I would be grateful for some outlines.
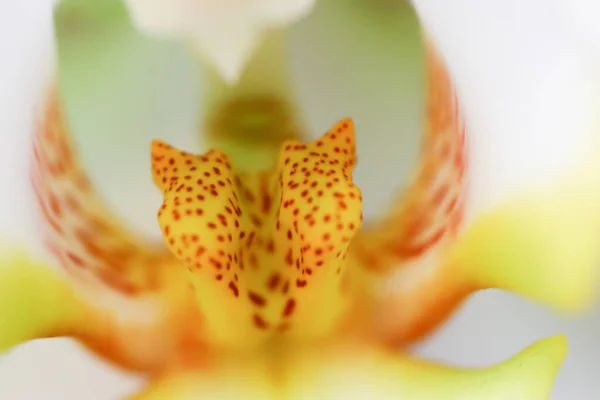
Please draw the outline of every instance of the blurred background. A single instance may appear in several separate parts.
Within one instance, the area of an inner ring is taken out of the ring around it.
[[[65,102],[84,161],[102,195],[125,219],[143,233],[158,234],[155,219],[150,218],[160,201],[147,176],[147,144],[150,138],[165,137],[179,147],[202,149],[195,134],[197,111],[202,109],[202,82],[184,46],[167,41],[153,41],[136,34],[119,15],[101,15],[103,9],[66,7],[58,20],[60,83],[66,90]],[[365,215],[372,216],[399,190],[407,177],[378,175],[384,167],[406,172],[417,158],[424,96],[424,76],[419,25],[408,4],[392,0],[361,0],[342,6],[335,0],[320,0],[317,10],[290,31],[290,61],[307,128],[314,135],[328,128],[336,120],[350,114],[357,123],[360,162],[355,179],[365,194]],[[585,0],[571,1],[470,0],[434,1],[416,1],[423,23],[442,51],[465,99],[467,123],[491,134],[530,122],[528,111],[531,99],[547,100],[549,119],[564,100],[564,107],[590,108],[549,89],[566,85],[574,75],[594,92],[599,78],[600,30],[596,22],[600,8]],[[566,318],[510,294],[492,290],[475,294],[443,329],[414,349],[420,355],[459,366],[483,366],[502,361],[538,339],[562,332],[568,335],[571,349],[555,386],[553,400],[595,399],[600,389],[600,306],[580,318]],[[35,248],[34,210],[27,202],[27,139],[35,124],[33,111],[40,106],[40,82],[50,78],[53,42],[49,0],[0,1],[0,188],[0,236],[9,243],[23,242]],[[68,339],[29,342],[0,358],[0,399],[118,399],[143,383],[94,358]],[[536,97],[522,90],[540,90]],[[110,159],[102,149],[110,150]]]

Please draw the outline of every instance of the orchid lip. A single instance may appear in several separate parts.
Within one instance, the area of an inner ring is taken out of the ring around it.
[[[351,120],[343,120],[323,137],[308,145],[295,142],[283,142],[278,162],[274,168],[254,174],[237,173],[226,154],[214,150],[198,157],[178,150],[157,140],[152,145],[152,164],[154,181],[164,194],[164,201],[158,213],[158,218],[167,246],[191,273],[210,337],[220,340],[229,335],[227,341],[250,343],[253,336],[263,336],[273,331],[283,332],[288,336],[323,336],[331,331],[339,313],[347,306],[342,291],[347,249],[362,220],[360,191],[352,184],[351,173],[355,163],[354,132]]]

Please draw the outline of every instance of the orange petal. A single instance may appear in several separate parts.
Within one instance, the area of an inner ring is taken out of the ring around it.
[[[439,252],[454,240],[461,222],[465,203],[466,163],[465,134],[457,100],[447,72],[430,44],[427,51],[428,96],[426,124],[420,160],[413,183],[391,209],[387,217],[365,226],[353,243],[352,255],[362,265],[371,281],[370,296],[375,302],[374,324],[384,338],[399,343],[409,342],[419,338],[443,321],[472,288],[464,283],[452,270],[439,267]]]
[[[48,96],[43,123],[35,135],[33,147],[34,154],[31,176],[46,231],[45,237],[51,250],[68,272],[81,281],[93,281],[104,289],[128,296],[157,290],[165,283],[160,276],[161,266],[170,263],[170,256],[165,249],[151,245],[127,230],[117,222],[116,217],[107,211],[95,192],[81,164],[77,158],[73,144],[66,126],[57,91],[53,89]]]
[[[342,291],[346,253],[350,240],[361,225],[361,193],[352,183],[351,174],[356,160],[353,123],[345,119],[320,139],[308,145],[292,142],[284,142],[277,166],[260,174],[244,175],[234,173],[226,154],[213,150],[202,156],[188,154],[157,140],[152,145],[152,165],[154,181],[164,194],[164,201],[157,216],[169,248],[192,273],[200,306],[204,316],[209,338],[220,343],[249,345],[270,336],[276,331],[295,337],[320,337],[334,328],[349,300]]]

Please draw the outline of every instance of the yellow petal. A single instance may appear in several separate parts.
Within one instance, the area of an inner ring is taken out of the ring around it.
[[[72,334],[85,314],[82,304],[73,293],[65,279],[42,263],[31,259],[23,253],[9,255],[3,255],[3,259],[0,263],[0,319],[2,323],[0,327],[0,351],[4,351],[14,346],[33,339],[63,335]]]
[[[510,359],[494,366],[481,369],[458,369],[392,355],[379,353],[353,354],[349,353],[327,359],[321,358],[318,364],[314,358],[305,357],[304,363],[295,363],[289,387],[290,398],[297,400],[306,400],[318,397],[328,398],[399,399],[423,400],[427,399],[464,400],[494,399],[529,400],[545,400],[549,398],[554,379],[567,351],[566,339],[560,335],[537,342]]]
[[[241,398],[251,400],[251,399],[264,400],[282,398],[277,396],[279,391],[273,384],[273,371],[262,356],[252,360],[241,360],[237,362],[215,363],[208,364],[209,368],[198,370],[184,370],[170,373],[152,383],[142,392],[127,398],[127,400],[232,400]]]
[[[191,306],[191,299],[185,295],[178,298],[186,300],[170,303],[174,298],[162,299],[148,298],[133,302],[119,302],[107,297],[104,304],[88,301],[89,296],[77,290],[70,284],[69,280],[46,264],[20,253],[4,252],[0,271],[0,353],[30,340],[57,337],[70,337],[122,368],[148,373],[163,369],[166,362],[180,357],[183,343],[197,350],[202,348],[195,334],[198,328],[189,322],[200,319],[196,311]]]
[[[164,194],[164,201],[157,216],[170,251],[192,272],[199,301],[206,322],[209,337],[224,343],[247,346],[278,331],[285,331],[287,335],[304,337],[321,336],[335,327],[341,313],[349,301],[344,291],[346,252],[351,239],[360,226],[362,219],[361,207],[362,197],[351,176],[356,160],[353,123],[344,119],[320,139],[307,145],[296,142],[284,142],[276,168],[252,175],[235,173],[226,154],[213,150],[202,156],[193,156],[156,140],[152,147],[154,181]]]
[[[579,311],[593,304],[598,284],[598,240],[600,232],[600,188],[596,173],[583,172],[540,188],[533,188],[510,199],[496,208],[477,217],[457,242],[447,261],[456,266],[480,287],[495,287],[513,291],[553,306],[562,311],[569,312]]]
[[[143,393],[131,398],[131,400],[155,400],[168,398],[173,400],[222,399],[236,399],[242,394],[247,399],[275,399],[306,400],[318,398],[335,399],[339,398],[432,400],[437,399],[478,400],[482,399],[545,400],[549,398],[554,379],[566,353],[567,347],[565,337],[555,336],[538,342],[503,363],[483,369],[458,369],[415,360],[391,353],[384,353],[359,346],[341,346],[335,349],[305,349],[291,353],[277,355],[275,359],[257,357],[250,360],[242,359],[211,363],[208,369],[179,371],[160,379]]]

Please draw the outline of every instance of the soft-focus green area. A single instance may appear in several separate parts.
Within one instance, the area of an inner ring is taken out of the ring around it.
[[[195,78],[199,76],[195,57],[189,54],[184,44],[140,36],[129,23],[125,10],[118,0],[66,0],[57,8],[56,21],[58,38],[60,82],[69,116],[84,162],[91,172],[91,178],[110,205],[117,206],[121,216],[144,233],[158,233],[154,216],[161,199],[150,181],[148,146],[152,138],[159,137],[183,149],[198,150],[198,111],[206,108],[201,95],[203,84]],[[383,2],[371,7],[365,2],[346,2],[334,0],[321,0],[312,14],[288,31],[292,85],[299,100],[301,116],[310,136],[317,137],[341,118],[349,116],[355,120],[358,138],[359,166],[355,173],[356,181],[366,195],[364,207],[368,217],[386,205],[408,177],[417,157],[423,115],[425,78],[422,37],[416,16],[408,5],[387,6]],[[265,67],[263,82],[271,80],[274,72]],[[266,51],[264,63],[275,62]]]
[[[416,163],[425,108],[425,72],[423,36],[416,16],[409,5],[385,1],[359,1],[318,0],[315,12],[292,28],[290,52],[295,80],[308,126],[312,128],[312,136],[317,136],[338,119],[349,116],[354,119],[357,131],[358,168],[354,171],[355,181],[364,193],[363,209],[367,217],[381,213],[382,209],[408,180],[412,168]]]
[[[141,35],[130,25],[125,9],[119,0],[66,0],[56,10],[56,27],[58,39],[59,79],[69,119],[83,160],[94,182],[105,199],[113,206],[117,205],[122,217],[145,233],[159,234],[154,216],[161,199],[151,181],[149,165],[149,144],[153,137],[167,138],[178,146],[194,149],[196,144],[190,134],[195,129],[198,87],[195,78],[195,65],[182,43],[155,40]]]

